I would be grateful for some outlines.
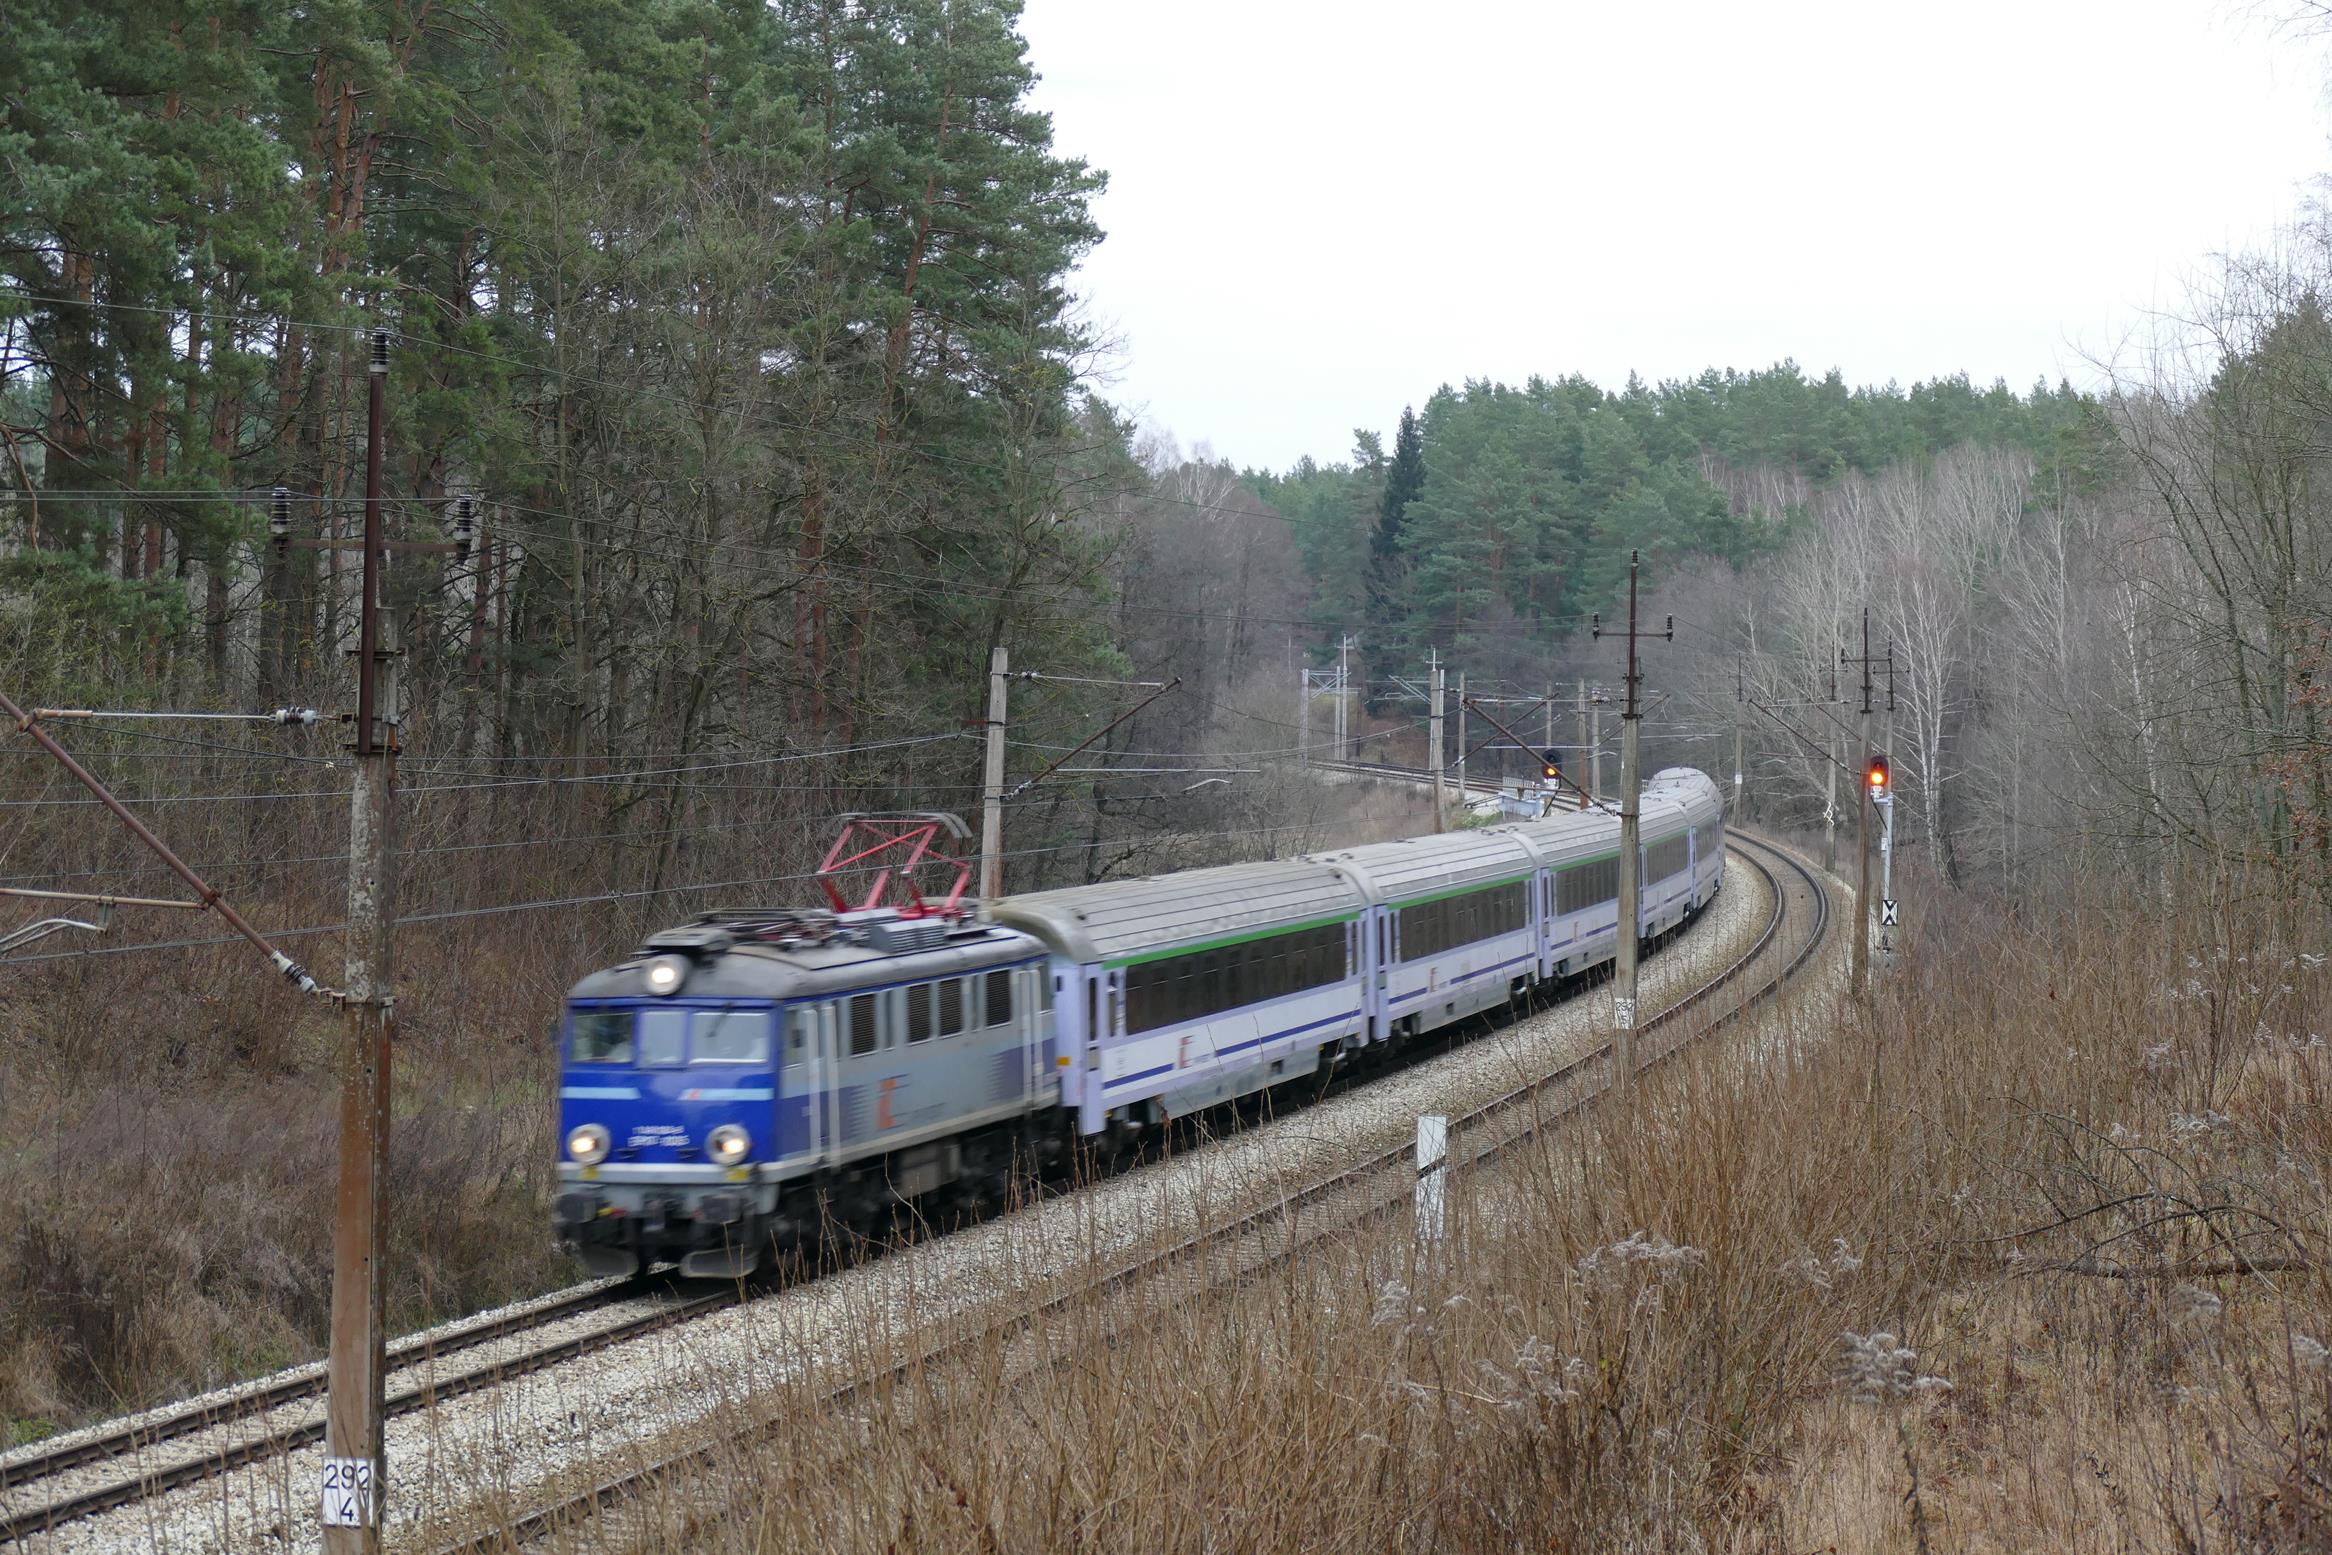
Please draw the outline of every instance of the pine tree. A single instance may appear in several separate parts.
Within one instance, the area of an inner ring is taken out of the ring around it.
[[[1387,468],[1377,519],[1372,533],[1367,578],[1368,626],[1375,641],[1388,643],[1399,639],[1407,615],[1405,594],[1406,562],[1403,550],[1403,522],[1410,504],[1423,493],[1426,478],[1420,424],[1412,408],[1405,407],[1398,424],[1393,455]]]

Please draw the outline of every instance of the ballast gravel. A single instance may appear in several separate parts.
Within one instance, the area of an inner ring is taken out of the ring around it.
[[[921,1328],[965,1321],[994,1305],[1108,1267],[1413,1137],[1420,1113],[1465,1114],[1593,1049],[1609,1033],[1611,990],[1599,986],[1467,1045],[1279,1119],[956,1233],[397,1418],[387,1426],[386,1544],[395,1549],[430,1549],[438,1537],[476,1526],[490,1506],[518,1513],[540,1501],[544,1488],[614,1472],[653,1454],[655,1443],[748,1415],[754,1395],[811,1377],[839,1376]],[[318,1550],[321,1449],[308,1447],[28,1539],[38,1555],[229,1555]],[[1663,1008],[1734,961],[1769,918],[1772,900],[1763,880],[1735,860],[1717,900],[1688,931],[1644,965],[1641,994],[1646,1009]],[[466,1350],[441,1362],[447,1370],[470,1371],[500,1348],[533,1349],[543,1337],[539,1330]],[[114,1459],[113,1478],[135,1471],[140,1459]]]

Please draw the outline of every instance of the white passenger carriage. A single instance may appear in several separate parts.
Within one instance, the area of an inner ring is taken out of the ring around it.
[[[1348,872],[1324,862],[1302,860],[1227,867],[1010,897],[996,904],[994,919],[1044,941],[1053,951],[1054,1007],[1063,1105],[1076,1108],[1081,1133],[1097,1132],[1111,1116],[1152,1122],[1313,1073],[1323,1050],[1331,1052],[1367,1029],[1366,956],[1359,925],[1369,900]]]
[[[1535,847],[1507,828],[1437,835],[1355,848],[1321,857],[1350,875],[1370,898],[1368,936],[1373,954],[1370,1035],[1376,1042],[1411,1035],[1506,1002],[1539,980],[1540,855]]]

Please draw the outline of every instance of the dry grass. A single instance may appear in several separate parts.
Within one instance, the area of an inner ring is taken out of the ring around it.
[[[0,982],[0,1447],[318,1357],[326,1330],[342,1023],[330,1009],[292,994],[243,944],[15,965]],[[547,1038],[574,977],[626,951],[643,929],[741,896],[807,900],[807,886],[792,885],[416,924],[399,933],[396,1110],[391,1187],[390,1325],[401,1333],[574,1281],[575,1267],[553,1250],[548,1228],[556,1060]],[[649,843],[619,850],[591,840],[611,826],[607,815],[529,813],[501,794],[443,811],[409,798],[405,843],[416,850],[459,843],[479,851],[414,856],[401,889],[409,913],[637,888]],[[1213,837],[1201,831],[1046,852],[1036,861],[1065,883],[1088,866],[1152,871],[1416,832],[1430,821],[1413,786],[1293,782],[1263,786],[1222,824],[1260,830]],[[295,869],[213,871],[260,925],[329,924],[340,917],[345,817],[328,796],[255,836],[233,806],[177,805],[164,818],[172,841],[197,862],[277,852],[307,862]],[[738,879],[808,870],[831,841],[831,821],[811,812],[695,838],[664,879]],[[9,868],[104,865],[95,878],[117,889],[168,891],[133,842],[62,812],[0,836]],[[217,933],[209,919],[128,917],[107,940],[44,940],[35,952]],[[207,778],[222,789],[329,780],[230,767]],[[336,936],[285,941],[329,980],[340,961]],[[507,848],[524,835],[575,836],[589,846]],[[46,767],[25,767],[13,792],[48,794]],[[770,802],[819,813],[829,801],[779,793]]]
[[[763,1400],[780,1424],[705,1484],[676,1485],[654,1526],[579,1532],[577,1549],[938,1550],[2242,1550],[2326,1547],[2331,1297],[2323,1272],[2332,978],[2282,938],[2234,927],[2214,946],[2175,941],[2118,912],[2076,915],[2030,941],[1975,911],[1943,925],[1869,1010],[1811,1011],[1645,1086],[1632,1116],[1602,1118],[1463,1186],[1453,1257],[1436,1273],[1418,1270],[1400,1226],[1339,1238],[1230,1289],[1154,1288],[1138,1308],[1088,1302],[1034,1340],[991,1342],[839,1420],[803,1400]],[[847,1343],[876,1354],[897,1337],[872,1313]]]

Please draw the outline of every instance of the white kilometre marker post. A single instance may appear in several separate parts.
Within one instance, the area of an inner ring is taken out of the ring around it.
[[[1446,1115],[1421,1115],[1418,1120],[1416,1156],[1417,1174],[1414,1209],[1417,1247],[1421,1262],[1430,1263],[1437,1260],[1446,1232],[1446,1182],[1448,1121]]]

